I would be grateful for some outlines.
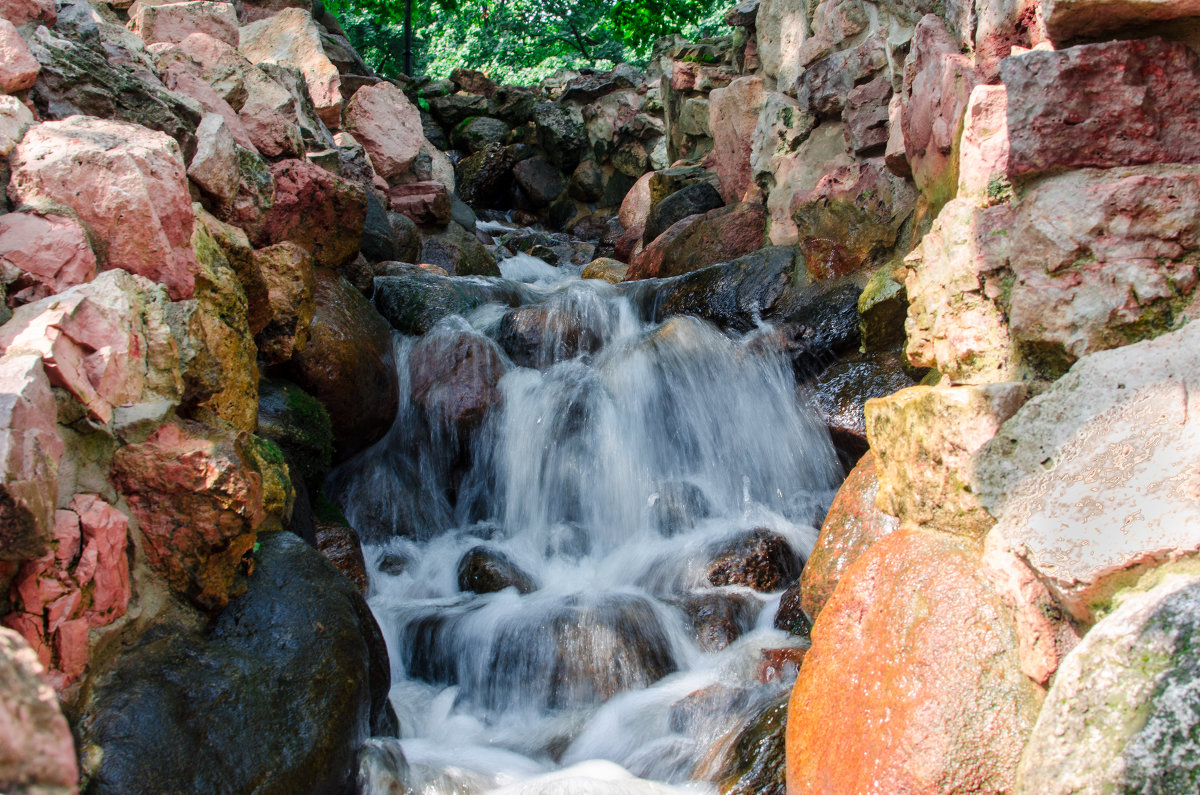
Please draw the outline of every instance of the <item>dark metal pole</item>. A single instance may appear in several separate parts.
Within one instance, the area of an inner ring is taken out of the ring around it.
[[[405,40],[404,63],[404,70],[406,75],[413,78],[412,49],[412,34],[411,30],[412,18],[412,0],[405,0],[404,36]]]

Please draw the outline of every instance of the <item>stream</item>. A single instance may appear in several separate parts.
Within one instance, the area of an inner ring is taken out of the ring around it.
[[[841,473],[828,433],[805,403],[786,360],[755,342],[762,330],[733,337],[696,318],[674,317],[658,325],[643,319],[621,286],[579,278],[580,266],[553,267],[522,253],[500,263],[504,279],[522,284],[545,322],[538,345],[519,367],[497,346],[508,307],[491,304],[443,320],[423,338],[395,337],[402,406],[387,437],[331,475],[325,489],[361,533],[372,584],[369,602],[388,642],[401,740],[372,739],[359,776],[367,793],[709,793],[730,733],[788,692],[790,680],[759,681],[763,650],[799,645],[802,639],[772,628],[780,590],[764,593],[742,585],[712,585],[716,552],[754,530],[787,543],[796,569],[808,554]],[[410,399],[413,349],[445,343],[444,355],[455,355],[464,338],[499,355],[505,366],[496,404],[468,431],[430,421]],[[463,573],[505,576],[500,590],[480,594],[460,589]]]

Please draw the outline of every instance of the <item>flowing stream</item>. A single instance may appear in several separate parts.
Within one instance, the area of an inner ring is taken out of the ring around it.
[[[806,558],[840,472],[827,433],[804,403],[787,363],[748,337],[736,339],[693,317],[647,323],[616,287],[520,254],[500,265],[506,279],[523,283],[547,319],[533,367],[509,366],[498,385],[499,402],[471,433],[430,423],[411,402],[410,361],[417,339],[396,337],[402,408],[388,437],[332,475],[326,489],[363,535],[372,584],[370,603],[388,642],[401,740],[374,739],[360,779],[370,793],[624,793],[713,792],[714,765],[729,732],[787,692],[788,682],[758,682],[763,649],[796,645],[798,639],[771,627],[780,593],[760,593],[741,585],[712,586],[707,575],[716,550],[751,530],[764,527]],[[484,305],[466,317],[448,317],[421,342],[477,337],[492,347],[507,306]],[[482,595],[459,590],[459,562],[472,553],[518,570],[512,587]]]

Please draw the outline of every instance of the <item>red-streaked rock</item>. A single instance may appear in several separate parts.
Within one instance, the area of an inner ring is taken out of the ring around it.
[[[28,24],[35,22],[51,26],[57,22],[57,10],[55,0],[0,0],[0,17],[9,21],[17,27],[23,27]]]
[[[366,216],[366,197],[363,189],[310,162],[296,159],[271,163],[270,170],[275,186],[275,201],[261,229],[252,235],[252,242],[259,246],[288,241],[298,244],[312,254],[317,265],[336,269],[349,262],[358,254]]]
[[[787,732],[787,783],[789,792],[1012,792],[1020,756],[1040,708],[1040,690],[1019,671],[1014,633],[999,599],[979,569],[976,547],[943,534],[918,530],[898,530],[875,543],[847,571],[813,627],[812,641],[790,699]]]
[[[262,477],[254,463],[247,432],[223,431],[189,421],[178,421],[162,427],[143,443],[122,447],[115,453],[111,478],[114,485],[126,497],[145,539],[148,562],[178,591],[208,610],[223,606],[240,591],[236,577],[245,570],[243,558],[253,547],[258,529],[265,517]]]
[[[496,343],[484,336],[468,332],[447,332],[429,334],[421,338],[412,350],[409,362],[412,403],[423,411],[434,426],[456,431],[458,440],[465,440],[480,426],[489,410],[499,404],[502,395],[497,385],[507,369],[502,351]]]
[[[871,263],[875,257],[895,244],[902,226],[916,205],[917,195],[909,183],[889,172],[882,158],[874,158],[838,168],[822,177],[811,190],[793,194],[790,215],[796,225],[800,248],[806,256],[809,273],[817,280],[847,275]]]
[[[377,174],[391,183],[409,171],[425,140],[419,112],[398,88],[386,81],[358,90],[347,104],[343,116],[343,126],[366,150]]]
[[[82,538],[78,514],[70,510],[56,510],[54,526],[55,556],[55,563],[61,568],[65,568],[73,562],[81,550]]]
[[[96,278],[97,262],[84,231],[76,221],[65,216],[30,213],[10,213],[0,216],[0,272],[7,283],[8,301],[18,304],[32,302]]]
[[[712,156],[715,170],[720,180],[720,194],[727,204],[732,204],[746,199],[747,192],[754,187],[751,177],[750,161],[755,129],[765,97],[762,77],[748,76],[736,79],[726,87],[712,91],[709,96],[709,128],[714,142]]]
[[[952,198],[957,184],[957,164],[955,147],[960,134],[963,114],[976,79],[970,56],[962,55],[958,44],[939,17],[929,14],[922,18],[915,31],[905,72],[902,124],[906,153],[916,185],[936,207]]]
[[[764,205],[746,202],[713,210],[701,215],[688,216],[674,224],[643,249],[631,265],[626,280],[680,275],[719,263],[726,262],[761,248],[765,240],[767,213]]]
[[[80,568],[84,568],[82,560],[94,558],[94,571],[87,581],[77,575],[76,579],[80,589],[92,584],[91,603],[83,610],[87,627],[94,628],[107,625],[125,614],[131,595],[131,587],[127,548],[128,517],[93,494],[79,494],[72,499],[71,508],[78,515],[83,545]]]
[[[20,36],[12,22],[0,17],[0,93],[15,93],[32,87],[40,70],[40,65]]]
[[[430,225],[443,226],[451,220],[451,204],[450,197],[443,183],[429,181],[396,185],[389,188],[388,197],[391,210],[406,216],[419,225]]]
[[[56,694],[43,681],[44,670],[34,650],[12,630],[0,628],[0,680],[4,683],[0,693],[0,747],[6,750],[0,760],[0,781],[18,785],[12,792],[73,793],[77,791],[79,775],[75,748],[69,725],[60,708]]]
[[[1011,177],[1027,177],[1057,169],[1094,167],[1101,168],[1158,163],[1200,163],[1200,122],[1193,110],[1200,105],[1200,58],[1186,44],[1154,38],[1083,45],[1057,51],[1034,50],[1001,62],[1001,78],[1007,89],[1009,149],[1008,172]]]
[[[23,560],[40,556],[47,550],[55,524],[55,506],[58,494],[58,468],[63,452],[63,445],[57,433],[55,400],[42,366],[41,357],[33,354],[10,354],[0,358],[0,558],[7,560]]]
[[[287,241],[254,251],[254,263],[267,286],[270,320],[255,338],[261,355],[268,364],[278,364],[290,360],[295,352],[303,349],[309,340],[310,327],[315,311],[315,280],[311,255],[298,245]]]
[[[801,607],[808,616],[815,620],[833,593],[846,571],[873,543],[899,528],[899,520],[878,509],[875,503],[879,485],[874,453],[868,452],[857,464],[839,490],[827,514],[816,543],[801,573]]]
[[[102,268],[121,268],[165,285],[173,300],[191,297],[194,287],[195,258],[190,246],[193,216],[184,163],[178,144],[168,136],[134,124],[76,116],[61,121],[47,122],[30,129],[11,155],[12,175],[8,193],[15,203],[58,202],[71,208],[105,246],[98,252]]]
[[[177,43],[194,33],[205,33],[236,48],[239,42],[238,20],[232,2],[211,2],[207,0],[193,0],[189,2],[177,2],[155,5],[138,3],[135,15],[131,14],[130,29],[148,45],[156,43]]]
[[[288,8],[269,18],[251,23],[241,29],[239,51],[253,63],[269,62],[299,69],[303,74],[317,112],[326,125],[335,130],[340,124],[342,109],[341,81],[337,67],[330,61],[323,50],[319,28],[307,9]]]
[[[10,354],[35,353],[40,356],[51,384],[63,388],[84,406],[93,420],[107,423],[115,407],[153,400],[178,401],[182,392],[177,349],[166,321],[166,293],[148,281],[121,271],[107,271],[88,284],[80,285],[59,294],[18,308],[9,322],[0,328],[0,351]]]
[[[1079,38],[1100,36],[1124,29],[1154,23],[1200,16],[1200,4],[1194,0],[1122,0],[1118,2],[1103,2],[1099,0],[1045,0],[1042,10],[1046,28],[1055,41],[1065,41]]]

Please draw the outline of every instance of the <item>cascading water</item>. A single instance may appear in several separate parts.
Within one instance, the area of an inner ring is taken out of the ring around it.
[[[388,438],[333,474],[326,488],[363,536],[372,579],[371,605],[389,643],[402,741],[373,740],[361,775],[367,792],[473,793],[708,792],[712,786],[691,781],[721,737],[786,692],[786,685],[756,682],[761,650],[796,642],[771,626],[778,598],[740,585],[713,586],[710,565],[717,550],[761,527],[806,557],[839,473],[828,435],[799,399],[787,362],[694,318],[678,317],[657,325],[643,321],[616,288],[520,255],[501,264],[505,276],[525,283],[538,300],[517,310],[491,305],[445,320],[419,340],[399,336],[396,345],[403,404]],[[423,383],[419,361],[437,361],[497,390],[485,416],[465,410],[461,396],[436,394]],[[510,586],[488,593],[476,584],[490,577]],[[521,335],[521,318],[535,318],[537,333]]]

